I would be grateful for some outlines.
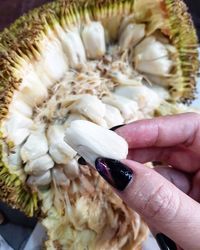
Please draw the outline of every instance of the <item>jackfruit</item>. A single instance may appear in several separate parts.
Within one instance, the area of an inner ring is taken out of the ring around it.
[[[197,37],[191,20],[184,3],[180,0],[63,0],[58,0],[40,7],[19,18],[16,22],[0,34],[0,191],[0,199],[30,216],[37,216],[46,228],[48,238],[45,244],[47,249],[98,250],[140,249],[149,230],[138,214],[128,208],[97,173],[93,168],[78,163],[79,155],[64,139],[66,133],[73,132],[73,126],[78,119],[80,124],[87,124],[78,131],[83,134],[82,141],[88,133],[88,140],[83,141],[84,153],[93,164],[95,155],[103,154],[107,156],[123,158],[127,156],[125,142],[118,140],[125,148],[109,154],[109,147],[99,149],[94,140],[92,149],[93,155],[88,154],[87,144],[92,136],[106,142],[114,148],[115,136],[106,130],[120,124],[164,114],[170,114],[188,111],[187,106],[181,106],[180,102],[189,103],[195,96],[195,82],[198,69]],[[100,134],[89,126],[87,122],[96,124],[103,127]]]

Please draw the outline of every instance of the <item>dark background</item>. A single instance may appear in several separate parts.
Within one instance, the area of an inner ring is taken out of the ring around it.
[[[47,2],[49,2],[52,0],[0,0],[0,30],[1,30],[6,26],[13,22],[17,17],[31,9]],[[191,13],[196,27],[199,38],[200,38],[200,0],[184,0],[187,5],[188,5],[190,13]]]
[[[185,2],[188,6],[189,10],[191,14],[195,25],[197,30],[198,38],[199,36],[199,42],[200,40],[200,1],[198,0],[184,0]]]
[[[1,30],[5,27],[11,23],[17,18],[21,15],[29,10],[30,10],[43,4],[52,1],[50,0],[0,0],[0,30]]]

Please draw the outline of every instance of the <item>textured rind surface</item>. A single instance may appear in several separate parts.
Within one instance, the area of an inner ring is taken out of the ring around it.
[[[171,0],[165,0],[171,29],[169,31],[171,40],[178,50],[180,66],[182,71],[182,76],[180,79],[180,84],[178,81],[179,79],[177,79],[176,84],[171,83],[171,91],[172,95],[177,92],[179,92],[179,87],[182,88],[181,93],[178,97],[184,102],[190,102],[195,96],[196,85],[196,81],[197,73],[199,69],[198,52],[198,40],[196,32],[192,22],[191,16],[188,14],[186,5],[180,0],[175,1]],[[181,82],[183,83],[181,87]]]
[[[132,13],[134,6],[134,1],[101,0],[97,1],[91,0],[87,1],[69,0],[61,0],[47,4],[21,17],[13,24],[9,28],[4,30],[0,35],[0,120],[2,120],[7,116],[9,105],[12,99],[13,93],[20,85],[21,80],[19,75],[16,71],[16,67],[20,67],[20,58],[29,58],[29,60],[36,60],[35,55],[35,51],[40,52],[40,42],[48,32],[48,30],[53,28],[54,22],[58,22],[63,26],[67,26],[84,18],[84,12],[87,11],[94,19],[98,17],[108,15],[112,16],[117,6],[119,14],[124,12]],[[179,100],[183,101],[190,100],[194,97],[195,85],[195,80],[198,67],[197,46],[197,37],[189,15],[186,11],[185,5],[179,0],[175,1],[171,0],[156,0],[157,5],[163,15],[165,22],[164,30],[171,40],[173,45],[178,49],[178,56],[177,61],[178,65],[177,76],[170,85],[171,96],[172,100]],[[1,162],[0,165],[0,199],[23,211],[30,216],[38,212],[38,199],[36,194],[32,194],[28,188],[27,189],[17,176],[10,174],[8,168],[2,159],[2,147],[0,147]],[[143,0],[144,7],[147,1],[148,4],[155,3],[155,0]]]
[[[29,192],[16,174],[12,174],[10,173],[6,164],[1,161],[0,164],[0,199],[5,202],[9,203],[13,208],[18,209],[26,214],[31,217],[37,215],[38,207],[38,203],[37,194],[35,193],[31,193],[29,189]],[[2,151],[3,146],[1,136],[0,137],[0,157],[2,160]]]

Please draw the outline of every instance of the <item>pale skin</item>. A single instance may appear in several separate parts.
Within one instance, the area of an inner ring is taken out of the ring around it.
[[[141,215],[147,223],[153,232],[165,234],[185,250],[200,250],[200,146],[200,115],[191,113],[139,121],[130,124],[117,129],[115,132],[125,138],[129,146],[128,160],[122,162],[132,169],[134,174],[131,182],[123,192],[116,191],[121,198],[133,209]],[[156,171],[148,168],[142,164],[150,161],[160,161],[164,163],[165,167],[157,167]]]

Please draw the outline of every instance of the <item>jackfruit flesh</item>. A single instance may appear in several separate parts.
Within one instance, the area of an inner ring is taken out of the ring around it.
[[[29,216],[37,215],[47,230],[48,240],[45,244],[48,249],[88,249],[92,250],[139,249],[148,232],[146,226],[136,212],[132,211],[113,193],[111,189],[93,169],[78,163],[79,153],[81,152],[94,162],[95,153],[113,157],[117,155],[105,148],[103,144],[93,143],[88,138],[97,138],[112,144],[115,139],[104,130],[117,125],[159,115],[183,112],[188,109],[180,106],[179,101],[189,101],[194,98],[196,74],[198,68],[197,45],[196,34],[184,4],[179,0],[131,0],[77,1],[60,0],[45,5],[23,16],[0,34],[0,150],[1,154],[0,171],[0,198],[14,207],[22,210]],[[73,125],[78,123],[85,152],[70,146],[64,138],[71,126],[71,136],[74,142],[79,133],[73,135]],[[126,156],[122,151],[118,151],[122,158]],[[87,126],[87,121],[96,125]],[[93,157],[87,149],[92,149]],[[105,128],[95,130],[96,126]]]

